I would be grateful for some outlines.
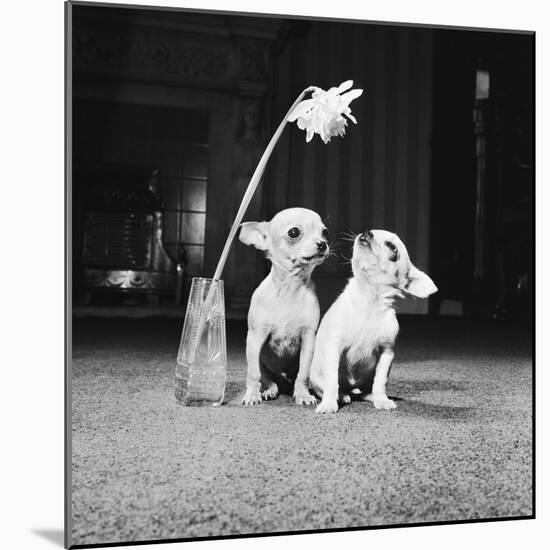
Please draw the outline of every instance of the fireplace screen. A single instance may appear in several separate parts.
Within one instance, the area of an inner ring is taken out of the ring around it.
[[[149,302],[157,303],[160,295],[165,294],[176,296],[178,290],[177,269],[176,262],[183,262],[183,257],[170,256],[163,245],[164,216],[163,207],[158,191],[158,170],[148,170],[124,167],[102,167],[95,176],[83,213],[84,223],[82,256],[84,284],[86,295],[85,301],[89,301],[94,291],[146,292]]]
[[[87,215],[84,248],[84,259],[87,264],[102,267],[111,267],[121,269],[143,269],[149,266],[151,257],[153,222],[153,215],[148,213],[99,212],[92,212]]]

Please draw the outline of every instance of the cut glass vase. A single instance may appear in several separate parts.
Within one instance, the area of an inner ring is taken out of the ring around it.
[[[185,406],[219,406],[223,403],[226,383],[227,359],[224,293],[223,279],[218,280],[193,277],[177,359],[175,374],[175,396],[178,403]]]

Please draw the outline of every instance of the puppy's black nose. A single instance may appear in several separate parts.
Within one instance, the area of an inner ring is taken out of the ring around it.
[[[363,232],[359,237],[359,240],[364,242],[372,240],[374,237],[372,231],[365,231],[367,232]]]
[[[324,252],[327,248],[327,243],[324,241],[319,240],[319,241],[316,242],[317,248],[318,248],[320,252]]]

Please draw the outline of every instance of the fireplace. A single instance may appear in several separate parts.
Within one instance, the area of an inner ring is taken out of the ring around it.
[[[83,303],[89,303],[94,293],[105,292],[124,294],[142,294],[150,304],[157,305],[161,295],[169,296],[173,302],[181,293],[183,266],[184,257],[170,257],[163,244],[164,222],[164,208],[158,190],[158,170],[139,167],[117,166],[102,166],[82,176],[86,190],[81,213],[83,223],[82,246],[82,277]]]

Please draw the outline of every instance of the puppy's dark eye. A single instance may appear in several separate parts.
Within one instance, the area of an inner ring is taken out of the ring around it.
[[[326,240],[328,241],[329,239],[329,233],[327,228],[324,228],[322,231],[322,237]]]
[[[289,229],[287,233],[290,238],[293,239],[297,239],[301,234],[301,232],[299,228],[297,227],[293,227]]]
[[[397,261],[399,256],[398,253],[397,247],[390,241],[386,241],[385,244],[388,248],[390,252],[389,260],[393,262]]]

